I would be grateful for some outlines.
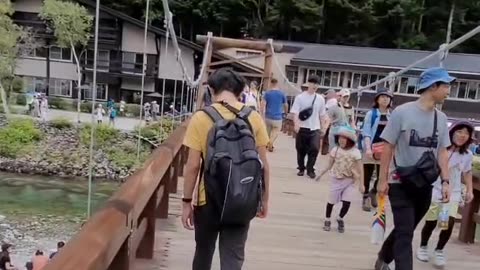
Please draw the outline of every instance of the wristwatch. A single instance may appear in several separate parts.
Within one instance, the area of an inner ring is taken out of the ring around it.
[[[182,198],[182,201],[185,203],[191,203],[192,202],[192,198]]]

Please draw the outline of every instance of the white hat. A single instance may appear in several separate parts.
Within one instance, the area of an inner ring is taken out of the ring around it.
[[[343,89],[338,93],[341,97],[350,96],[350,91],[347,89],[345,88]]]
[[[356,143],[357,141],[357,135],[355,131],[355,130],[350,127],[346,126],[340,126],[335,133],[335,137],[342,136],[347,138],[353,142]]]

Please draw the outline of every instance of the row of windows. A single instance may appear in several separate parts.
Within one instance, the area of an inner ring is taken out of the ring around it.
[[[54,96],[68,97],[72,97],[73,81],[69,80],[51,78],[49,82],[49,95]],[[27,92],[31,92],[46,93],[47,83],[47,79],[38,77],[24,77]],[[108,95],[108,84],[97,83],[97,99],[102,100],[106,100]],[[92,99],[93,93],[92,85],[90,83],[90,87],[83,90],[85,100],[86,99]]]
[[[72,61],[72,52],[70,48],[62,48],[55,46],[51,46],[50,49],[50,53],[49,58],[54,60],[71,61]],[[46,58],[48,53],[48,49],[45,47],[38,47],[33,50],[26,52],[24,56],[28,57],[45,58]]]
[[[389,74],[373,73],[367,73],[333,70],[311,69],[305,69],[303,76],[303,83],[308,81],[309,76],[316,75],[320,77],[320,88],[323,90],[331,88],[357,88],[361,86],[365,86],[384,78]],[[468,99],[480,99],[480,81],[457,80],[453,85],[452,83],[450,98]],[[417,94],[418,77],[403,76],[396,79],[394,91],[398,93],[411,94]],[[299,71],[298,67],[290,66],[286,66],[286,75],[289,81],[295,83],[299,83]],[[388,81],[380,86],[389,87]],[[371,90],[376,91],[379,86],[374,86]]]

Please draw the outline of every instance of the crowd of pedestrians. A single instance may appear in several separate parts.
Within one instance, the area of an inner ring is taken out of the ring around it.
[[[353,196],[357,189],[363,196],[361,208],[367,212],[378,207],[378,198],[389,198],[392,211],[394,228],[383,243],[374,266],[374,270],[388,270],[393,262],[396,270],[413,270],[413,257],[412,241],[415,229],[426,214],[426,221],[422,230],[421,245],[416,251],[416,259],[425,262],[430,260],[428,241],[434,229],[440,224],[442,231],[433,255],[433,265],[441,267],[447,263],[443,251],[451,235],[458,206],[473,201],[472,180],[472,147],[474,128],[469,122],[459,122],[449,128],[446,115],[435,107],[449,96],[450,84],[455,80],[444,68],[431,68],[421,74],[418,90],[419,99],[394,107],[394,95],[386,88],[378,87],[373,104],[359,125],[356,110],[350,103],[350,92],[347,88],[339,91],[332,89],[322,94],[318,92],[320,78],[314,75],[309,77],[304,91],[296,96],[289,112],[293,117],[298,176],[307,176],[318,181],[329,171],[329,195],[326,199],[324,230],[329,232],[332,227],[331,215],[334,205],[341,203],[341,209],[336,220],[337,232],[345,232],[345,218],[351,206]],[[288,108],[287,99],[275,78],[270,81],[270,88],[261,94],[255,81],[247,86],[246,80],[231,70],[219,69],[210,76],[198,110],[190,120],[184,142],[189,151],[185,174],[182,219],[184,227],[195,231],[196,248],[192,270],[210,270],[218,236],[221,270],[241,270],[245,257],[245,248],[250,222],[256,216],[264,219],[268,214],[270,173],[266,152],[272,152]],[[328,160],[316,176],[315,165],[320,152],[328,156]]]

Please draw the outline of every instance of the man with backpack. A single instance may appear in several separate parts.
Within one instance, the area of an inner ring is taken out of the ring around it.
[[[190,149],[184,175],[184,191],[182,209],[182,222],[185,229],[195,230],[196,249],[193,261],[193,270],[210,270],[217,240],[219,236],[220,263],[222,270],[241,270],[244,260],[245,248],[250,222],[255,216],[265,218],[268,212],[269,188],[269,167],[266,156],[266,149],[269,139],[265,125],[259,113],[238,101],[245,85],[245,80],[233,71],[226,69],[219,69],[210,76],[208,83],[212,91],[214,103],[195,113],[190,120],[185,136],[184,145]],[[198,192],[193,192],[199,175]]]

